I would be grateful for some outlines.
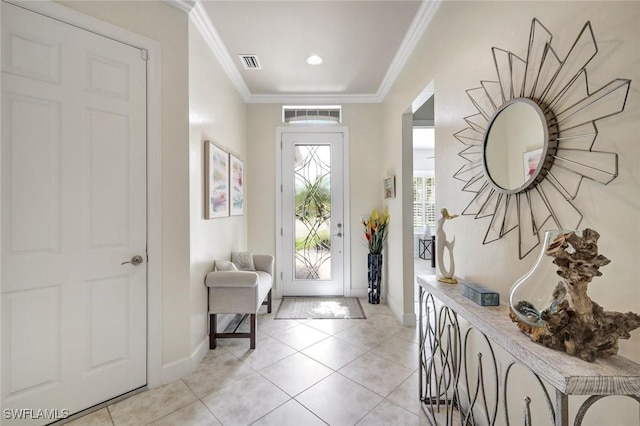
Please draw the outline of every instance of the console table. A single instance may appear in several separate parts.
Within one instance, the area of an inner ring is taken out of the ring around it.
[[[524,408],[519,413],[524,425],[552,424],[556,426],[569,426],[569,395],[591,395],[579,406],[572,425],[580,426],[590,407],[599,400],[611,395],[624,395],[640,403],[640,365],[622,356],[616,356],[591,363],[531,342],[510,320],[505,297],[500,306],[490,307],[480,306],[463,296],[460,286],[438,282],[435,275],[417,276],[420,297],[419,322],[420,346],[419,387],[423,410],[433,425],[492,425],[496,423],[499,411],[509,426],[511,406],[515,401],[508,387],[517,385],[510,379],[515,366],[528,370],[531,376],[530,388],[538,388],[537,393],[542,395],[549,410],[544,419],[532,418],[531,399],[528,395],[521,402]],[[506,365],[496,359],[494,345],[502,348],[511,359]],[[544,383],[552,387],[556,394],[550,395]],[[459,326],[462,319],[468,323],[468,328]]]

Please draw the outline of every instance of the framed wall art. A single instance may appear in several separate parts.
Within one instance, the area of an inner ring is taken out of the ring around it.
[[[395,198],[395,176],[391,176],[384,179],[384,198]]]
[[[209,219],[229,216],[229,154],[216,146],[211,142],[207,140],[205,143],[205,218]]]
[[[230,215],[244,215],[244,169],[243,162],[230,153]]]

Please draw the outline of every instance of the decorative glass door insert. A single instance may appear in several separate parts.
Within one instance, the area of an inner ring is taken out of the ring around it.
[[[284,251],[283,268],[283,295],[343,295],[343,271],[342,178],[341,145],[342,135],[338,133],[284,133],[282,137],[283,145],[283,247]]]
[[[296,145],[294,154],[295,226],[295,279],[317,279],[324,280],[331,279],[331,240],[330,236],[331,224],[331,188],[330,145]]]

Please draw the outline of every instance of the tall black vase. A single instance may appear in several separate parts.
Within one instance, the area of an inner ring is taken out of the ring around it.
[[[382,274],[382,262],[383,258],[382,254],[370,254],[368,256],[368,302],[371,304],[380,304],[380,289]]]

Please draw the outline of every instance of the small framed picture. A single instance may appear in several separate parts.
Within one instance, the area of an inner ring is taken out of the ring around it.
[[[384,198],[395,198],[395,176],[391,176],[384,179]]]
[[[243,215],[244,211],[244,185],[243,162],[230,153],[230,215]]]
[[[229,217],[229,154],[216,146],[211,142],[207,140],[205,143],[205,218],[208,219],[225,217]]]
[[[537,150],[528,151],[523,153],[523,159],[524,181],[526,182],[534,176],[540,161],[542,153],[542,149],[535,149]]]

